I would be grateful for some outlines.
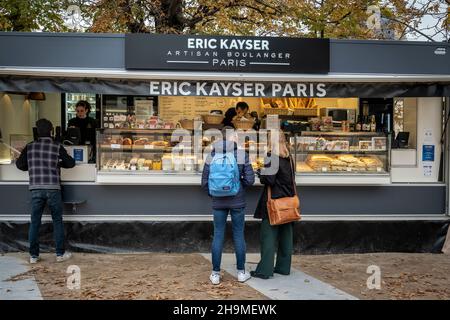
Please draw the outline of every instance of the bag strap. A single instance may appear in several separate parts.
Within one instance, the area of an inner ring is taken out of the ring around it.
[[[295,181],[294,169],[293,160],[292,156],[290,154],[289,158],[290,158],[291,171],[292,175],[292,180],[295,194],[297,197],[297,191]]]

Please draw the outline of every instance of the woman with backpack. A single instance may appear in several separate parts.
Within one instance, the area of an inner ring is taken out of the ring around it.
[[[277,157],[279,165],[269,172],[270,162],[265,161],[265,168],[262,169],[261,173],[257,173],[264,188],[259,200],[254,216],[256,218],[262,219],[260,230],[260,243],[261,257],[259,262],[255,271],[251,271],[251,276],[263,279],[267,279],[275,273],[286,275],[290,275],[291,263],[291,259],[293,248],[293,222],[279,225],[271,225],[269,220],[267,207],[268,195],[268,188],[271,187],[271,199],[278,199],[288,197],[294,197],[296,194],[293,161],[283,131],[279,130],[278,133],[279,138],[278,146],[273,147],[269,146],[271,150],[270,158]],[[274,264],[275,251],[277,254],[275,267]]]
[[[208,157],[203,170],[202,177],[202,188],[207,191],[212,198],[212,203],[214,223],[214,235],[212,245],[212,263],[213,269],[209,280],[216,285],[220,283],[221,260],[227,219],[228,214],[231,214],[233,237],[237,266],[237,277],[239,282],[244,282],[250,278],[250,274],[245,269],[246,244],[244,236],[245,214],[244,209],[246,205],[245,198],[245,189],[253,184],[255,179],[253,170],[248,157],[244,150],[238,150],[236,140],[236,134],[233,128],[229,127],[225,127],[222,131],[223,140],[214,143],[212,152]]]

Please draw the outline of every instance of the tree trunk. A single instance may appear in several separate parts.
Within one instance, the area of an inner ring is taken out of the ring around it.
[[[160,14],[155,14],[155,28],[157,33],[175,33],[179,34],[183,33],[185,25],[185,20],[183,16],[183,0],[161,0],[161,10]]]

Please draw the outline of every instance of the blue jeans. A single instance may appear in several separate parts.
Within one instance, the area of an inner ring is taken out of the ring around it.
[[[56,249],[56,254],[59,256],[65,254],[64,241],[64,229],[62,216],[63,214],[63,208],[61,192],[60,190],[32,190],[31,192],[32,202],[31,200],[32,205],[31,222],[29,231],[30,253],[32,257],[39,257],[39,229],[40,229],[42,214],[47,203],[51,212],[53,224],[53,231]]]
[[[244,270],[245,268],[246,242],[245,244],[244,232],[245,220],[244,208],[237,209],[213,209],[214,223],[214,236],[212,244],[212,257],[213,271],[220,271],[221,262],[225,232],[228,213],[230,212],[232,221],[233,240],[235,249],[237,268],[239,270]]]

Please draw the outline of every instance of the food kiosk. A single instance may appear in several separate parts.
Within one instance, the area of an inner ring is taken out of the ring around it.
[[[127,34],[26,33],[4,32],[0,34],[0,127],[2,134],[0,161],[0,219],[27,221],[29,212],[27,173],[18,171],[14,164],[14,150],[31,140],[34,120],[44,117],[61,126],[70,113],[69,104],[76,96],[85,96],[95,102],[99,127],[97,131],[95,163],[80,163],[73,169],[62,171],[64,197],[69,220],[83,221],[210,220],[210,199],[200,187],[202,159],[189,156],[174,157],[172,149],[179,145],[172,140],[174,130],[201,131],[201,149],[209,145],[202,133],[218,123],[204,121],[212,110],[224,111],[244,100],[266,125],[275,118],[288,134],[291,151],[296,161],[296,180],[305,219],[445,219],[448,212],[448,121],[450,88],[450,47],[447,43],[212,36]],[[247,191],[247,215],[252,216],[262,186],[257,183]],[[30,99],[31,92],[45,92],[45,100]],[[262,162],[257,155],[252,163],[256,170]],[[249,139],[248,146],[260,143]]]

